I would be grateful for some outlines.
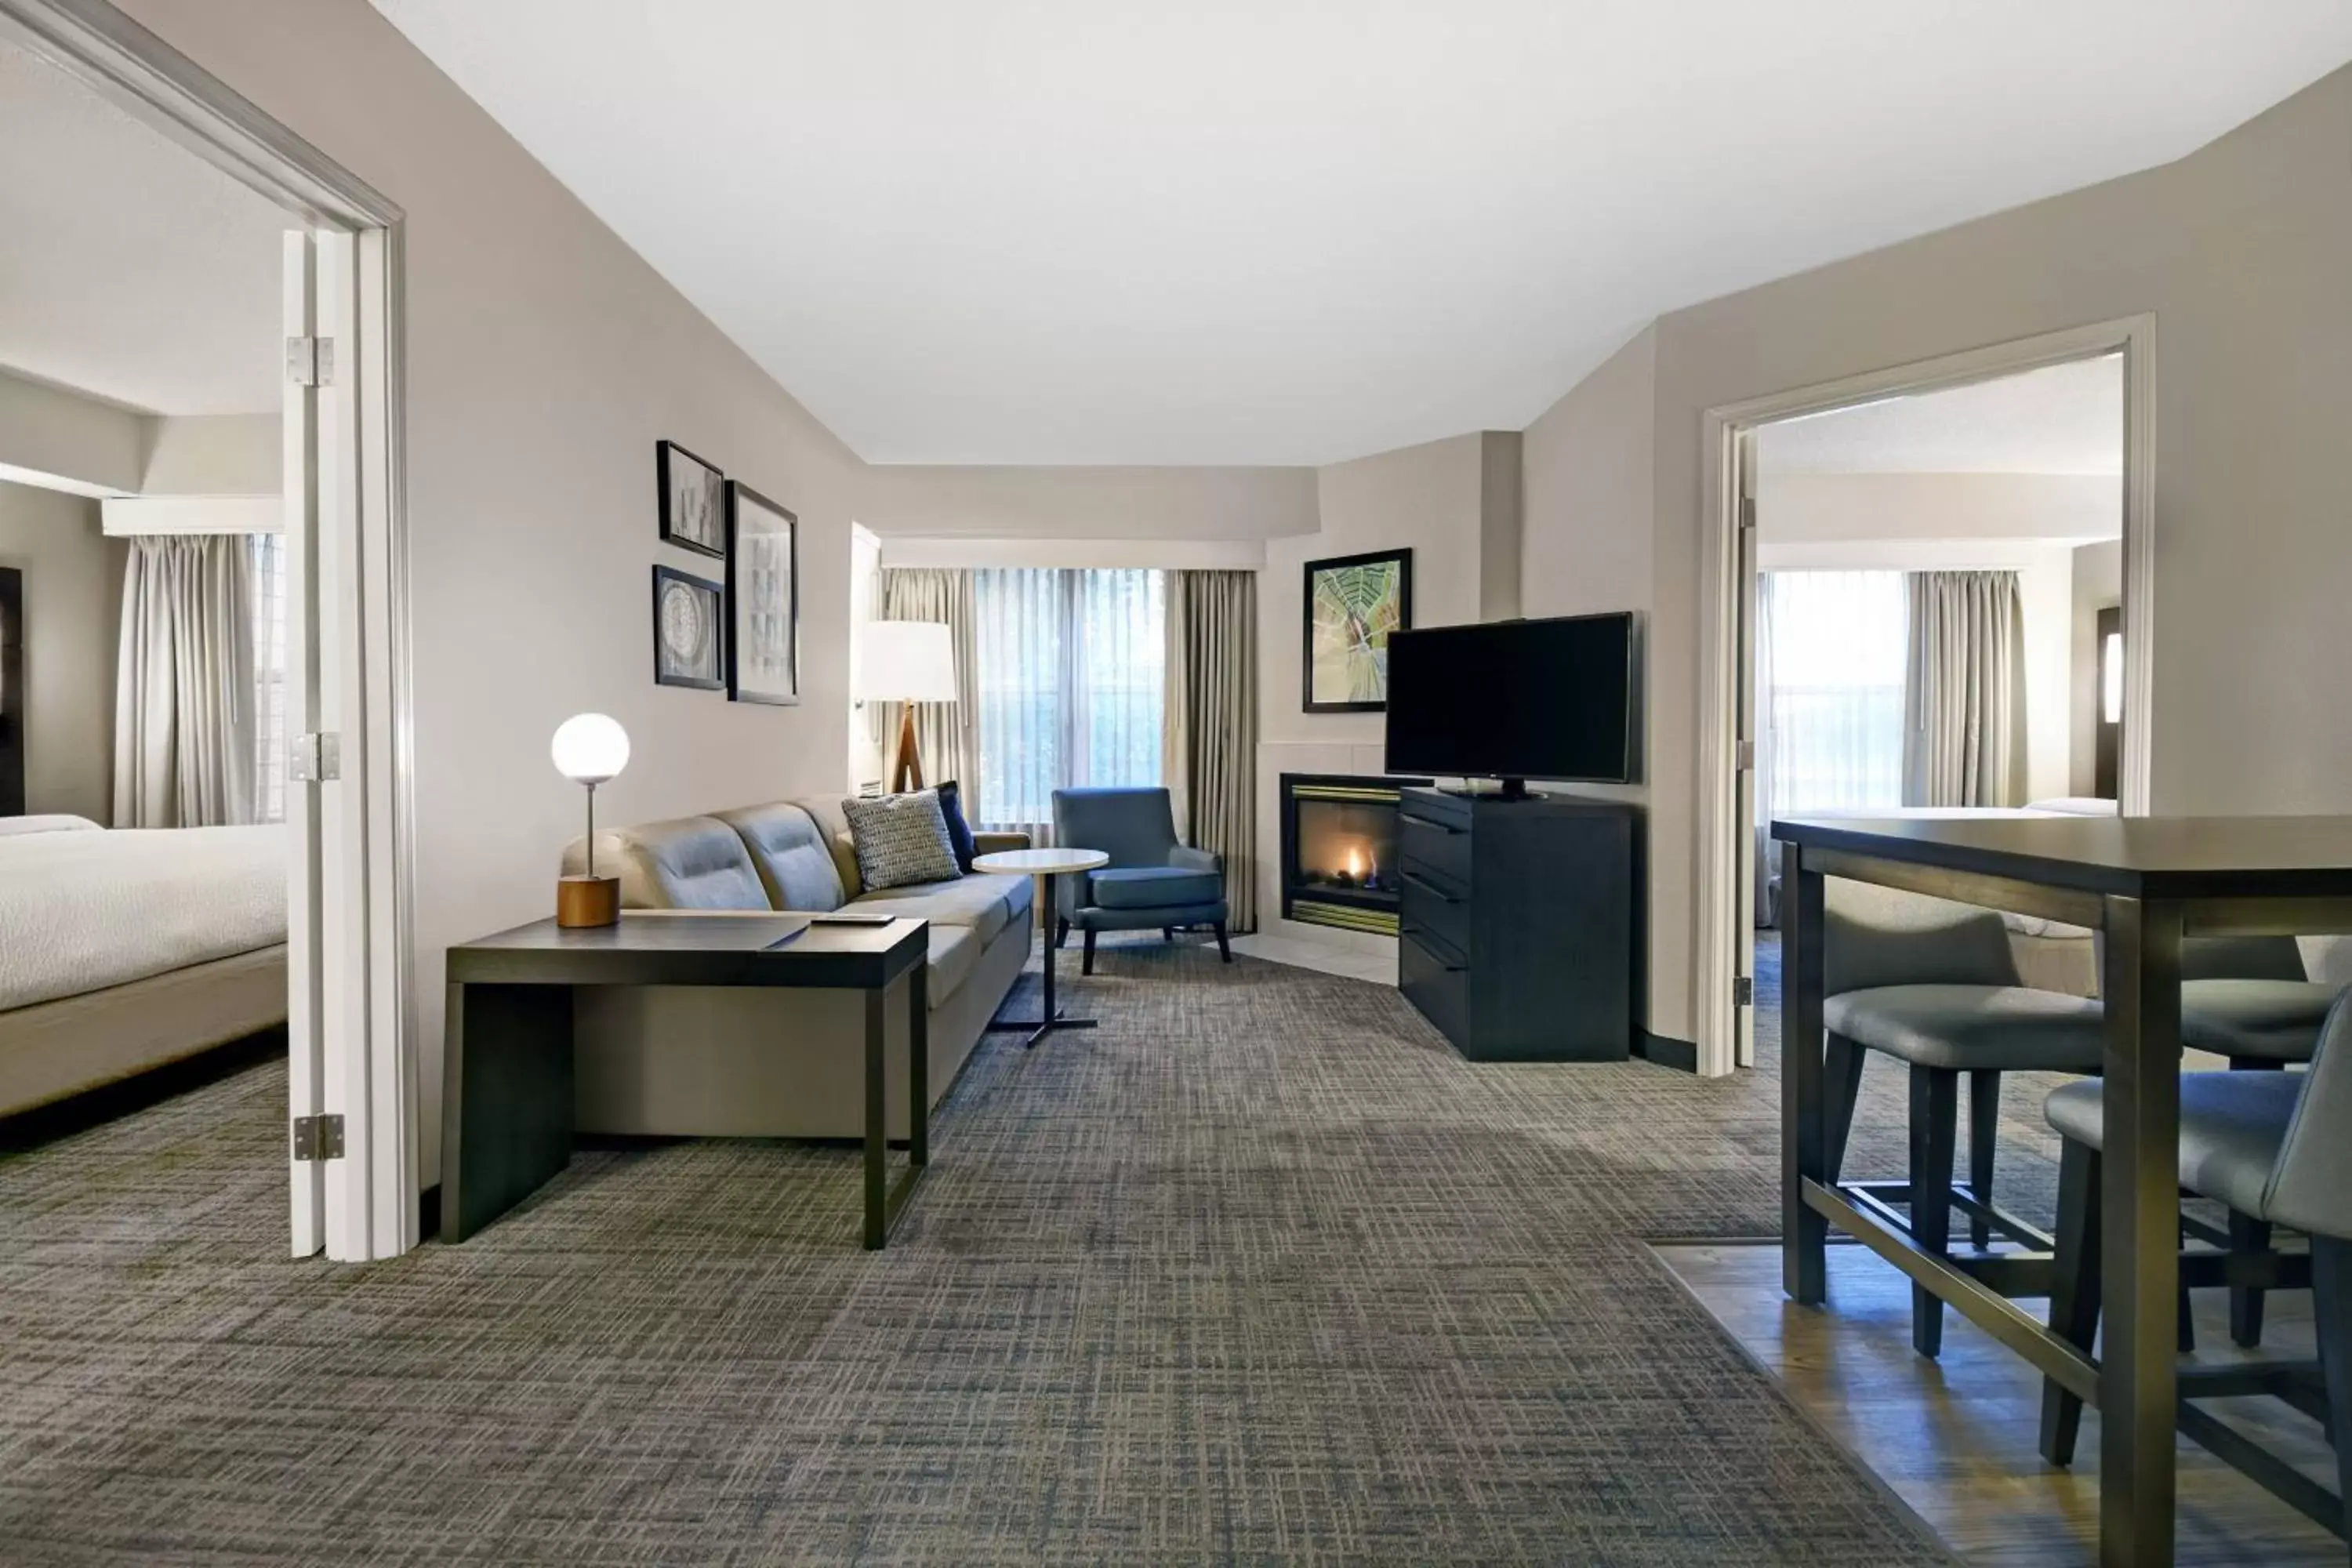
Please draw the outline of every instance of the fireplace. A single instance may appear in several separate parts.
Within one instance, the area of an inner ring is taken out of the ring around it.
[[[1280,774],[1282,916],[1291,921],[1394,937],[1398,931],[1400,899],[1396,868],[1400,789],[1432,781],[1342,775],[1286,773]]]

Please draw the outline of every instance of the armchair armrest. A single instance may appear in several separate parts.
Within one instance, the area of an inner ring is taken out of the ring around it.
[[[1172,867],[1202,871],[1222,872],[1222,857],[1217,853],[1188,846],[1177,846],[1171,850],[1168,863]]]
[[[1033,847],[1030,834],[1023,832],[995,832],[975,831],[973,835],[976,854],[986,854],[1026,849]]]

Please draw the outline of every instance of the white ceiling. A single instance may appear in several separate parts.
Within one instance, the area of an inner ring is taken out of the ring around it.
[[[603,217],[857,450],[874,461],[963,463],[1320,463],[1479,427],[1520,428],[1654,313],[2181,155],[2352,58],[2352,6],[2342,0],[376,0],[374,4]]]
[[[0,368],[156,414],[211,414],[274,411],[280,398],[280,236],[290,221],[278,208],[15,45],[0,41]]]
[[[1990,473],[2118,477],[2122,472],[2123,392],[2121,358],[2110,356],[1766,426],[1758,434],[1757,460],[1764,473]]]

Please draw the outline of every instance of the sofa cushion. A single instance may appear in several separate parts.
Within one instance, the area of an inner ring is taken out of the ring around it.
[[[1139,910],[1212,904],[1223,897],[1222,877],[1216,872],[1181,867],[1138,867],[1098,870],[1090,874],[1092,902],[1104,909]]]
[[[623,907],[634,909],[760,910],[772,908],[742,838],[728,824],[708,816],[658,821],[597,834],[595,864],[599,874],[620,876]],[[585,869],[584,840],[575,840],[568,848],[563,860],[565,874],[579,874]]]
[[[971,876],[903,887],[853,899],[852,905],[860,913],[885,913],[972,928],[982,943],[992,942],[1013,918],[1025,918],[1034,899],[1031,878],[1018,875],[976,873]]]
[[[954,878],[961,874],[936,792],[929,789],[882,797],[845,799],[844,807],[851,825],[862,884],[868,889],[880,890]]]
[[[788,910],[829,911],[839,908],[846,897],[828,844],[817,824],[805,809],[791,803],[780,802],[715,814],[741,837],[773,909]]]
[[[940,1007],[959,990],[974,971],[986,942],[973,926],[934,922],[928,927],[928,1007],[933,1011]]]
[[[837,795],[793,798],[786,803],[799,807],[809,815],[833,858],[845,896],[853,898],[863,891],[854,845],[854,837],[843,804],[844,797]]]

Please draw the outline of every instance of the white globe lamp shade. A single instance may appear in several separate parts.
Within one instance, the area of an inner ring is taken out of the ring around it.
[[[615,720],[600,713],[582,713],[565,721],[555,732],[551,746],[551,756],[557,770],[572,782],[592,785],[604,784],[619,775],[630,758],[630,743],[625,730]]]

